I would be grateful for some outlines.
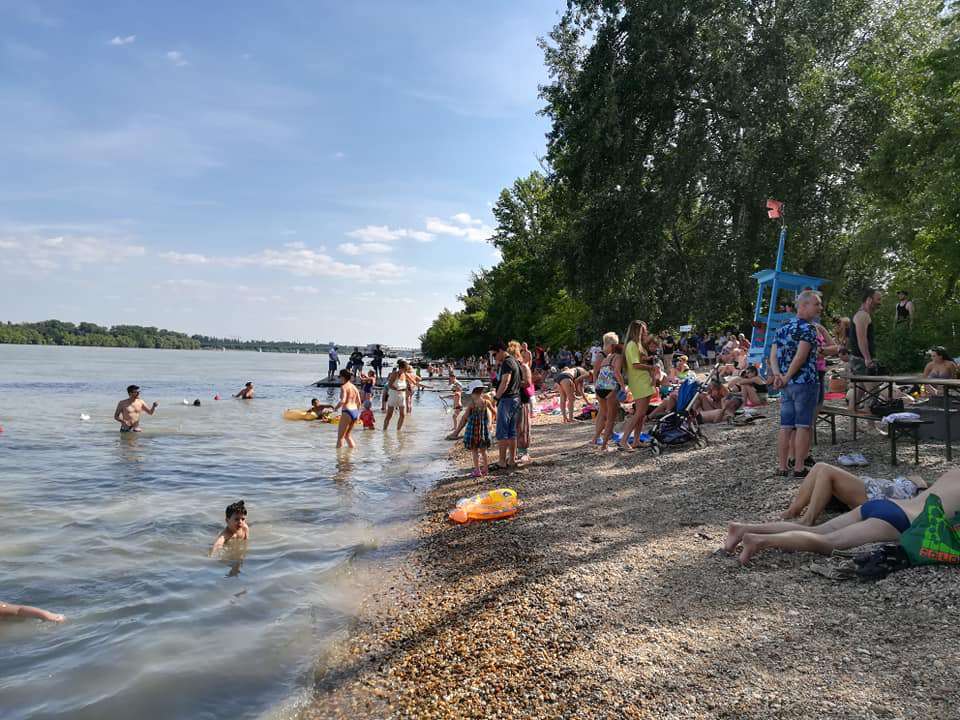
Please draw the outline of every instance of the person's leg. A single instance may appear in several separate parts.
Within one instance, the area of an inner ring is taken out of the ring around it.
[[[355,442],[352,437],[352,433],[354,428],[355,422],[353,419],[348,417],[348,421],[346,430],[344,436],[344,440],[348,447],[355,448],[356,446]]]
[[[800,531],[817,534],[826,534],[843,528],[861,520],[859,508],[857,508],[817,526],[810,527],[794,522],[779,521],[755,524],[731,522],[728,527],[728,532],[724,547],[728,552],[732,552],[740,542],[743,536],[747,534],[780,534],[795,531]]]
[[[347,427],[352,425],[352,418],[345,412],[341,412],[338,427],[338,436],[336,444],[337,449],[343,446],[345,436],[347,432]]]
[[[591,445],[596,445],[597,441],[602,435],[606,421],[606,408],[605,399],[602,399],[598,396],[596,401],[597,405],[597,414],[594,421],[595,423],[595,430],[594,435],[591,441]]]
[[[793,440],[792,455],[795,460],[795,472],[802,472],[806,460],[810,452],[812,437],[812,428],[815,420],[818,398],[819,384],[804,384],[795,387],[794,396],[794,423],[796,427]]]
[[[836,497],[848,507],[855,508],[863,504],[867,499],[864,483],[856,476],[840,468],[824,463],[817,463],[811,473],[818,470],[818,482],[812,493],[806,510],[797,522],[806,525],[814,525],[816,520],[826,507],[832,497]]]
[[[778,469],[781,474],[787,472],[789,456],[793,446],[794,430],[796,426],[794,394],[794,385],[787,385],[781,389],[780,398],[780,430],[778,436]]]
[[[829,556],[834,550],[848,549],[869,543],[895,541],[900,538],[900,533],[889,523],[878,518],[857,521],[827,534],[805,531],[792,531],[776,534],[745,534],[742,539],[743,548],[740,554],[740,563],[745,564],[759,551],[772,547],[785,550],[813,552]],[[859,517],[859,510],[854,511]]]
[[[390,421],[393,415],[393,407],[388,405],[386,409],[386,414],[384,419],[384,423],[383,430],[385,431],[389,428]]]
[[[700,419],[702,423],[720,423],[724,418],[726,412],[722,409],[717,409],[715,410],[707,410],[700,412]]]
[[[479,458],[480,452],[478,448],[473,448],[472,451],[474,470],[476,474],[481,474]]]
[[[613,391],[603,400],[606,408],[606,415],[602,439],[603,437],[601,450],[606,450],[610,439],[612,435],[618,412],[619,406],[619,401],[616,391]]]
[[[567,409],[568,402],[567,398],[568,394],[565,382],[562,381],[556,386],[559,394],[559,405],[561,410],[562,420],[563,424],[568,422],[568,407]]]
[[[406,414],[406,409],[402,403],[397,409],[398,415],[399,415],[398,419],[397,430],[400,431],[404,423]]]
[[[482,448],[479,450],[480,460],[482,464],[482,468],[481,472],[485,475],[489,473],[488,457],[486,448]]]
[[[743,384],[740,389],[744,400],[745,404],[749,406],[754,406],[761,405],[758,394],[755,387],[750,384]]]
[[[804,509],[808,506],[816,484],[824,482],[825,478],[824,474],[821,469],[822,464],[818,464],[803,480],[796,496],[785,511],[780,516],[781,519],[786,520],[797,518],[802,514]]]
[[[500,468],[506,467],[507,446],[509,441],[507,429],[509,422],[508,413],[510,413],[504,398],[497,402],[497,416],[495,437],[497,441],[498,449],[498,463]]]

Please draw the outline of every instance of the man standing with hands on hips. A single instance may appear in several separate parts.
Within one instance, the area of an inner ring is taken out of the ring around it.
[[[797,316],[784,324],[777,330],[771,348],[768,363],[773,375],[773,386],[781,390],[780,409],[780,429],[778,437],[778,477],[789,477],[789,458],[794,458],[795,466],[794,477],[804,477],[807,472],[805,467],[811,445],[812,428],[815,422],[818,399],[818,377],[816,367],[817,332],[812,322],[823,311],[820,293],[808,289],[797,296]]]
[[[495,395],[497,402],[496,439],[498,443],[499,457],[498,468],[507,468],[516,465],[517,431],[518,414],[520,410],[519,390],[521,377],[519,364],[513,356],[507,353],[507,346],[499,342],[494,348],[495,358],[498,365],[497,385]]]

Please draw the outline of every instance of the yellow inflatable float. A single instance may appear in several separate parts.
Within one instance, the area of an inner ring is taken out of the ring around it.
[[[283,414],[283,418],[287,420],[298,421],[306,421],[317,420],[318,418],[317,414],[311,411],[307,411],[292,409],[286,409]]]
[[[474,520],[497,520],[513,516],[520,510],[520,502],[516,492],[509,488],[500,488],[468,498],[464,498],[458,501],[455,509],[451,511],[448,516],[450,520],[456,523],[464,523]]]

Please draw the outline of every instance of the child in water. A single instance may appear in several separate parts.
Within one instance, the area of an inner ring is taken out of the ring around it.
[[[464,411],[467,418],[464,436],[464,447],[472,452],[474,467],[470,477],[479,477],[487,475],[489,471],[487,450],[491,445],[489,426],[490,417],[495,415],[496,411],[491,401],[483,392],[484,386],[478,381],[473,381],[468,387],[468,396],[464,404]]]
[[[375,370],[370,370],[365,376],[361,376],[361,393],[365,408],[368,402],[372,401],[373,391],[376,381]]]
[[[365,430],[375,430],[375,416],[372,410],[372,404],[370,399],[366,399],[363,404],[364,409],[359,416]]]
[[[225,512],[226,526],[217,537],[210,551],[211,556],[225,545],[233,540],[242,540],[246,541],[249,537],[249,528],[246,522],[247,511],[243,499],[227,506]]]

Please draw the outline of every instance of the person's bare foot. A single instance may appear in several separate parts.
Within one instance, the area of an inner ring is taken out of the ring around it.
[[[760,538],[756,535],[747,533],[743,535],[741,540],[742,544],[742,550],[739,556],[739,560],[742,565],[746,565],[753,556],[761,549]]]
[[[816,517],[814,517],[809,514],[805,514],[797,518],[797,522],[798,524],[810,527],[816,524]]]
[[[780,515],[780,519],[786,520],[796,518],[800,515],[800,510],[794,510],[791,508],[789,508]]]
[[[738,523],[729,523],[727,537],[723,546],[724,551],[728,553],[732,553],[740,543],[742,537],[744,533],[743,526]]]
[[[634,452],[635,448],[631,446],[627,443],[622,442],[618,444],[619,449],[626,452]]]
[[[42,619],[48,621],[57,623],[61,623],[65,621],[65,616],[61,614],[53,613],[46,611],[42,611]]]

